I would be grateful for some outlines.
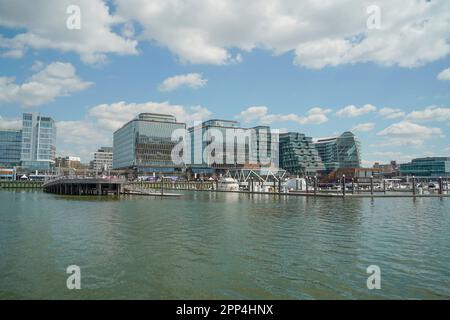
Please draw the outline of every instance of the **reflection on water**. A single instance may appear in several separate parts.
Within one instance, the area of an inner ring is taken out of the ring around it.
[[[450,221],[449,199],[425,198],[412,199],[392,198],[383,199],[357,198],[351,199],[287,197],[225,193],[187,192],[181,199],[131,196],[118,199],[105,197],[65,197],[34,191],[0,191],[0,298],[82,298],[219,299],[250,298],[254,299],[347,298],[450,298]],[[66,267],[73,264],[81,266],[82,290],[70,291],[66,289]],[[368,290],[366,286],[366,268],[373,263],[381,268],[382,290]]]

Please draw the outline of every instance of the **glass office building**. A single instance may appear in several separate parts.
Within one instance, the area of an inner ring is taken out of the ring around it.
[[[311,176],[316,175],[319,171],[323,171],[325,168],[319,155],[314,145],[311,137],[308,137],[301,133],[289,132],[290,133],[281,134],[279,140],[279,151],[280,167],[292,175],[307,176]]]
[[[134,119],[130,121],[113,133],[113,169],[121,169],[125,170],[130,169],[140,173],[172,173],[183,170],[184,165],[173,163],[171,156],[172,150],[178,142],[172,141],[172,133],[178,129],[186,129],[186,124],[177,122],[175,117],[171,115],[148,113],[141,113]]]
[[[12,168],[20,165],[21,152],[22,136],[22,130],[0,130],[0,167]]]
[[[344,132],[344,133],[336,137],[317,139],[314,144],[325,167],[326,171],[333,171],[342,168],[357,168],[361,167],[361,151],[360,142],[352,132]]]
[[[413,159],[410,163],[400,164],[400,172],[401,176],[410,176],[421,177],[436,178],[443,177],[450,178],[450,157],[427,157],[425,158],[419,158]]]
[[[187,140],[187,149],[189,153],[187,155],[189,166],[193,173],[213,174],[214,173],[225,173],[231,169],[249,168],[250,167],[256,168],[273,166],[278,168],[278,154],[277,149],[273,146],[278,146],[277,135],[271,132],[270,126],[259,126],[251,128],[243,128],[238,121],[217,119],[211,119],[193,127],[189,128],[189,136]]]
[[[33,171],[48,171],[52,169],[55,163],[56,151],[56,128],[54,120],[50,117],[42,116],[35,113],[23,113],[22,132],[21,168]]]

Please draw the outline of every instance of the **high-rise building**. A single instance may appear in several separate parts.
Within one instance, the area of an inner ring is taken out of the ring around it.
[[[304,176],[311,175],[315,175],[320,171],[326,170],[314,145],[311,137],[308,137],[303,134],[294,132],[290,132],[288,133],[280,134],[279,143],[279,153],[280,167],[291,174]]]
[[[425,158],[419,158],[413,159],[410,163],[400,164],[400,172],[401,176],[410,176],[432,178],[437,178],[441,177],[450,178],[450,157],[427,157]]]
[[[92,168],[98,172],[111,170],[112,169],[113,161],[113,148],[111,147],[101,147],[101,148],[97,150],[94,154],[94,159],[92,164]]]
[[[0,130],[0,167],[5,167],[10,168],[15,167],[20,165],[21,152],[22,138],[22,130],[14,130]]]
[[[21,166],[25,169],[32,170],[48,171],[52,168],[55,162],[56,150],[56,128],[54,120],[50,117],[42,116],[40,114],[32,113],[23,113],[22,132]]]
[[[347,131],[340,135],[340,136],[328,138],[320,138],[315,140],[314,144],[325,167],[326,171],[333,171],[342,168],[357,168],[361,167],[361,159],[360,142],[353,133]]]
[[[193,173],[223,173],[231,169],[237,169],[247,167],[256,168],[273,166],[278,168],[278,154],[277,149],[273,147],[278,145],[278,136],[272,133],[270,127],[266,126],[259,126],[251,128],[243,128],[238,121],[215,119],[211,119],[188,129],[189,131],[187,154],[189,165]]]
[[[177,142],[172,141],[172,135],[175,130],[180,129],[185,129],[186,125],[177,121],[175,117],[171,115],[148,113],[141,113],[134,119],[130,121],[114,132],[113,139],[113,169],[131,169],[141,173],[164,172],[171,173],[181,171],[184,166],[181,164],[175,164],[172,160],[171,154],[173,149]]]

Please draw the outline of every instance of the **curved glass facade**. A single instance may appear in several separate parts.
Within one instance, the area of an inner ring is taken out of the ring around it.
[[[342,168],[357,168],[361,167],[361,150],[360,143],[353,133],[347,131],[337,137],[318,139],[314,144],[327,171],[333,171]]]

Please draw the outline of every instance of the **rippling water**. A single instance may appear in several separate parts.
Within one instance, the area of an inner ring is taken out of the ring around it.
[[[292,197],[287,199],[264,195],[198,193],[188,192],[181,198],[124,197],[120,200],[101,198],[65,197],[34,191],[4,191],[0,192],[0,298],[59,298],[192,299],[317,299],[421,298],[425,299],[450,298],[450,199],[426,198],[349,199]],[[74,264],[81,267],[82,290],[67,290],[66,285],[66,267]],[[368,290],[366,267],[373,264],[381,267],[381,290]]]

